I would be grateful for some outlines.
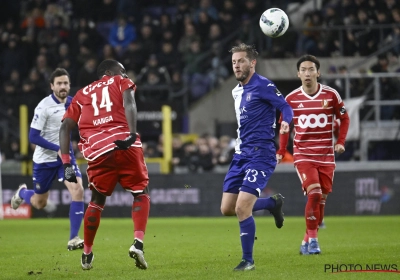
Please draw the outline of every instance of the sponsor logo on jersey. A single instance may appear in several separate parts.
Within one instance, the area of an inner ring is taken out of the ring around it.
[[[304,106],[301,102],[298,106],[298,108],[304,108]]]
[[[89,93],[97,88],[104,87],[102,86],[107,86],[115,82],[113,77],[106,82],[99,82],[95,84],[93,83],[83,88],[83,92],[85,95],[89,94]]]
[[[251,95],[253,94],[249,93],[248,93],[246,97],[246,101],[250,101],[251,99]]]
[[[322,107],[322,108],[326,109],[328,106],[328,100],[324,99],[321,101]]]
[[[304,129],[307,128],[314,128],[318,127],[322,128],[326,126],[328,122],[328,118],[326,114],[318,114],[320,115],[313,114],[307,115],[303,114],[299,116],[298,121],[299,126]]]

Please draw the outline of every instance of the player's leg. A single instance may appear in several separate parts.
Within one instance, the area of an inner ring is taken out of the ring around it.
[[[320,166],[319,169],[319,175],[321,184],[322,192],[322,196],[320,204],[320,211],[319,228],[323,228],[320,226],[323,224],[324,214],[324,209],[325,207],[328,194],[332,192],[332,188],[334,175],[334,171],[335,167],[333,166]]]
[[[92,161],[88,162],[87,174],[89,183],[89,187],[92,192],[91,200],[85,212],[84,219],[84,246],[81,261],[82,269],[87,270],[92,268],[92,263],[94,258],[92,248],[97,231],[99,227],[102,212],[104,208],[106,200],[106,197],[111,195],[114,189],[118,179],[117,169],[113,154],[114,151],[105,154]]]
[[[48,192],[51,186],[52,182],[55,177],[57,173],[58,168],[55,162],[55,168],[49,168],[47,164],[41,164],[33,163],[33,190],[29,190],[25,184],[21,184],[16,192],[12,198],[11,203],[13,209],[17,209],[23,201],[28,204],[32,205],[35,209],[43,209],[47,205],[47,201],[49,194]]]
[[[99,226],[100,224],[101,214],[104,208],[106,200],[106,196],[100,193],[94,188],[92,188],[92,195],[91,200],[85,212],[84,221],[84,246],[81,261],[82,269],[87,270],[92,269],[92,264],[94,257],[92,250],[93,243]]]
[[[300,254],[316,254],[320,253],[318,242],[318,237],[317,232],[319,220],[319,207],[322,193],[319,181],[318,171],[316,167],[312,164],[308,163],[301,163],[296,165],[296,169],[300,179],[302,183],[302,187],[307,196],[307,202],[305,208],[306,232],[301,245],[300,250]],[[308,252],[304,249],[308,248]],[[310,252],[310,248],[312,249]]]
[[[263,210],[267,210],[274,216],[275,222],[277,228],[281,228],[283,225],[284,219],[282,209],[284,201],[283,200],[284,197],[279,193],[267,198],[258,198],[253,208],[253,212],[256,211]]]
[[[78,183],[72,183],[65,180],[64,183],[68,189],[71,195],[72,200],[70,206],[69,212],[70,228],[70,233],[69,240],[67,246],[67,250],[83,249],[83,240],[78,236],[79,232],[82,222],[84,214],[84,205],[83,196],[82,177],[77,177]]]
[[[220,209],[222,214],[225,216],[236,216],[235,207],[236,209],[236,204],[239,192],[239,189],[243,182],[244,173],[242,172],[241,163],[238,156],[235,155],[230,166],[228,171],[224,179],[223,186],[223,191]]]
[[[237,199],[235,211],[237,215],[239,222],[240,231],[240,235],[242,250],[242,260],[239,264],[234,270],[237,271],[251,270],[255,269],[253,257],[253,251],[255,235],[256,227],[254,219],[252,215],[254,204],[257,199],[257,191],[247,187],[242,186]]]
[[[140,269],[147,269],[148,265],[144,258],[144,238],[150,211],[150,198],[148,188],[149,177],[148,176],[148,171],[145,163],[142,149],[138,148],[131,148],[125,151],[119,150],[115,151],[115,160],[119,170],[119,182],[124,189],[131,192],[134,197],[132,208],[132,219],[134,226],[134,241],[129,250],[129,256],[135,260],[136,267]]]
[[[322,195],[320,203],[320,216],[318,226],[318,228],[325,228],[324,219],[324,209],[325,207],[328,194],[326,194],[322,193]]]
[[[237,198],[238,198],[238,194],[236,193],[232,193],[224,192],[222,196],[221,204],[220,209],[221,209],[221,213],[225,216],[235,216],[236,214],[235,210]]]
[[[254,158],[247,158],[245,163],[242,168],[245,172],[243,176],[242,187],[241,185],[236,205],[235,211],[239,221],[241,243],[242,247],[242,261],[234,270],[238,271],[251,270],[255,269],[255,266],[253,258],[253,251],[256,228],[254,219],[252,215],[255,204],[260,194],[265,187],[276,166],[276,160],[274,156],[272,161],[264,160],[264,154],[262,154],[262,160],[256,154]]]
[[[143,193],[137,194],[133,194],[134,198],[132,209],[132,218],[134,226],[134,241],[129,250],[129,256],[135,260],[136,267],[140,269],[147,269],[148,265],[144,258],[144,247],[143,245],[146,228],[150,210],[150,198],[148,194],[148,188],[146,187]]]
[[[69,212],[70,228],[70,233],[69,240],[67,245],[67,249],[70,250],[82,249],[84,245],[83,244],[83,240],[78,236],[79,232],[82,222],[84,214],[83,188],[82,183],[82,176],[78,167],[75,162],[72,162],[78,182],[76,183],[72,183],[65,180],[64,179],[64,183],[71,195],[72,200],[70,206]],[[61,165],[58,176],[63,179],[64,175],[64,171]]]
[[[20,184],[17,190],[14,194],[11,200],[11,206],[15,211],[21,205],[24,200],[26,204],[31,204],[30,201],[31,198],[34,194],[34,190],[28,190],[26,184],[22,183],[24,184]]]
[[[319,184],[313,184],[307,187],[307,194],[308,198],[305,211],[306,220],[307,232],[309,239],[309,243],[308,250],[309,254],[318,254],[321,252],[319,247],[318,238],[318,230],[320,211],[320,203],[322,195],[321,188]]]

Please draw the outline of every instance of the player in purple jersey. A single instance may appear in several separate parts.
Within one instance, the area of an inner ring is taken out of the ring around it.
[[[232,67],[239,84],[232,90],[238,127],[238,136],[236,140],[235,154],[225,178],[223,185],[223,193],[221,205],[221,213],[226,216],[238,216],[242,249],[242,260],[234,270],[239,271],[254,270],[255,266],[253,258],[253,248],[255,236],[255,222],[251,212],[265,209],[269,210],[274,217],[276,226],[281,229],[284,220],[282,211],[283,195],[277,194],[268,198],[259,198],[260,194],[265,187],[276,166],[275,131],[276,109],[282,112],[284,117],[281,124],[280,133],[288,133],[290,124],[293,116],[293,111],[273,82],[255,72],[256,60],[258,53],[254,47],[243,43],[230,49],[232,55]]]

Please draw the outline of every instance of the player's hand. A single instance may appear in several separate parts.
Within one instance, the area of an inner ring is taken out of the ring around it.
[[[135,142],[137,138],[137,134],[135,133],[131,133],[128,137],[123,140],[117,140],[113,142],[121,149],[126,150]]]
[[[65,163],[67,164],[63,164],[64,172],[64,178],[69,182],[73,183],[77,183],[77,180],[75,172],[71,164],[69,163]]]
[[[282,120],[280,127],[280,134],[285,134],[289,132],[289,124],[287,122],[283,121]]]
[[[276,154],[276,156],[277,164],[281,163],[281,162],[283,158],[283,156],[279,154]]]
[[[344,146],[340,144],[336,144],[334,148],[335,152],[337,152],[339,154],[343,153],[345,150]]]

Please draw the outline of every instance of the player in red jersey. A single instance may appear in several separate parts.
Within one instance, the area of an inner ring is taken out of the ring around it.
[[[84,217],[84,250],[81,261],[82,268],[86,270],[91,269],[94,257],[92,251],[93,242],[100,223],[101,214],[106,201],[106,197],[112,194],[117,182],[127,191],[131,192],[134,198],[132,209],[132,218],[134,225],[134,241],[129,250],[129,255],[135,259],[136,266],[141,269],[147,269],[147,264],[144,258],[143,245],[144,235],[148,219],[150,206],[150,199],[147,186],[149,181],[147,168],[144,159],[141,140],[136,132],[137,122],[137,110],[134,96],[136,85],[128,77],[122,64],[114,60],[105,60],[97,67],[98,80],[81,89],[77,92],[63,118],[63,122],[60,129],[60,145],[64,167],[64,176],[67,181],[76,182],[76,178],[70,163],[68,151],[71,130],[78,124],[80,136],[79,148],[83,155],[88,161],[87,173],[92,196]]]
[[[311,55],[303,55],[297,63],[298,76],[303,84],[286,96],[286,100],[294,112],[294,134],[293,148],[294,164],[302,185],[303,190],[308,199],[305,209],[306,231],[300,250],[300,254],[319,254],[321,251],[319,247],[317,235],[318,227],[323,221],[325,203],[328,195],[332,190],[332,186],[335,167],[334,152],[343,153],[345,149],[345,140],[349,125],[349,117],[346,111],[344,103],[336,90],[318,82],[320,64],[317,58]],[[281,161],[286,151],[289,134],[280,134],[280,148],[277,153],[277,162]],[[335,119],[340,121],[339,135],[335,145],[333,136]]]

